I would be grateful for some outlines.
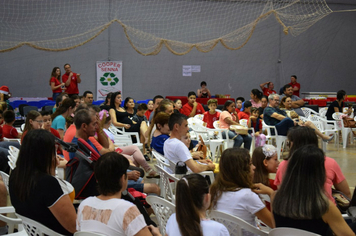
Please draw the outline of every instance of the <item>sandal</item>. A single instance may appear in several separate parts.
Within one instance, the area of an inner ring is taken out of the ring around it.
[[[323,142],[328,142],[332,140],[333,140],[334,136],[333,134],[329,139],[323,139],[322,138]]]

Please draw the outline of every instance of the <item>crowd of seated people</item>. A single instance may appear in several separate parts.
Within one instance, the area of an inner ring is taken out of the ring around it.
[[[70,98],[62,94],[58,94],[58,107],[53,115],[47,112],[30,111],[27,116],[24,133],[12,138],[21,138],[20,153],[16,167],[10,175],[10,197],[16,212],[37,221],[59,233],[70,235],[77,231],[90,231],[109,235],[113,234],[126,235],[160,235],[158,229],[147,222],[146,215],[140,212],[140,206],[128,201],[122,193],[130,187],[141,193],[161,195],[161,191],[157,184],[145,182],[144,177],[158,177],[157,173],[147,162],[143,152],[136,145],[121,147],[114,145],[115,138],[108,128],[113,125],[126,131],[139,133],[141,143],[154,149],[173,162],[183,161],[191,172],[213,171],[218,173],[210,188],[205,178],[197,174],[186,175],[177,183],[176,196],[176,214],[171,215],[166,227],[166,235],[229,235],[227,228],[222,224],[209,220],[205,212],[209,209],[222,211],[236,216],[257,227],[254,217],[258,217],[267,227],[295,227],[328,236],[332,231],[338,235],[355,235],[343,219],[331,195],[331,186],[351,198],[349,186],[336,161],[324,155],[318,147],[317,135],[325,141],[329,141],[333,138],[320,133],[311,122],[302,123],[294,120],[291,111],[303,105],[296,96],[291,93],[292,86],[284,86],[284,96],[277,95],[273,89],[273,82],[261,84],[267,97],[257,89],[251,90],[251,101],[246,101],[241,97],[225,103],[221,112],[217,111],[217,99],[208,99],[209,111],[205,111],[202,105],[196,102],[197,95],[193,92],[188,93],[188,103],[182,106],[181,100],[171,101],[158,95],[146,104],[135,105],[134,99],[128,96],[122,105],[121,92],[112,92],[100,107],[92,105],[91,92],[88,90],[80,103],[79,96]],[[64,168],[74,162],[76,155],[56,148],[55,137],[69,143],[79,144],[85,142],[98,157],[93,172],[98,189],[92,191],[80,205],[76,214],[72,203],[74,196],[79,196],[78,189],[72,191],[55,174],[55,167]],[[207,128],[213,129],[215,120],[220,122],[220,128],[229,129],[228,134],[234,141],[234,147],[223,151],[219,164],[203,159],[200,152],[192,152],[188,149],[191,144],[187,119],[201,113]],[[252,139],[251,134],[243,135],[230,130],[230,125],[239,125],[239,119],[246,119],[249,126],[254,128],[263,139],[262,120],[267,124],[276,126],[279,135],[288,135],[290,150],[287,160],[279,163],[275,147],[260,141],[251,158],[249,152]],[[300,207],[296,209],[291,199],[295,198],[295,190],[307,194],[308,189],[317,192],[318,199],[308,198],[308,202],[321,201],[318,209],[298,199]],[[5,118],[5,129],[11,130],[13,123],[13,113],[7,111],[1,114]],[[6,190],[0,180],[0,205],[6,204],[6,196],[2,193]],[[310,165],[312,158],[319,170],[312,174],[304,167]],[[260,199],[263,194],[270,198],[270,203]],[[269,173],[277,173],[274,181],[269,178]],[[306,184],[308,178],[315,179],[314,183],[310,185]],[[150,206],[145,206],[149,216],[153,212]],[[202,84],[202,89],[198,93],[206,92],[206,84]],[[300,172],[304,175],[305,180],[300,180]],[[286,213],[284,209],[289,209],[293,214]],[[2,131],[3,138],[8,134]],[[3,225],[0,221],[0,234]],[[244,231],[244,235],[253,235]],[[297,162],[304,159],[305,163]],[[0,156],[2,146],[0,141]]]

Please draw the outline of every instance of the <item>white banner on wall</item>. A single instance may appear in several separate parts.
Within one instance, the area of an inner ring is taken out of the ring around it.
[[[111,92],[121,91],[122,93],[122,61],[97,61],[96,63],[97,79],[97,93],[96,100],[105,100],[107,94]]]

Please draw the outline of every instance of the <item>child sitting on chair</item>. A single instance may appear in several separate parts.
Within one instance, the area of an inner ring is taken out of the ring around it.
[[[13,139],[17,139],[21,138],[22,133],[18,133],[18,132],[14,126],[13,128],[13,125],[16,119],[15,118],[15,114],[12,110],[8,110],[3,113],[3,115],[5,124],[4,124],[2,128],[3,130],[3,137],[6,138]]]
[[[208,128],[214,129],[213,122],[219,120],[220,114],[221,113],[216,111],[217,105],[217,99],[209,99],[207,103],[208,105],[209,111],[207,111],[204,113],[203,122],[204,120],[204,125]]]
[[[251,116],[255,117],[255,119],[251,119],[251,127],[253,127],[255,132],[255,147],[264,146],[266,142],[266,136],[263,134],[262,129],[262,122],[260,118],[259,117],[259,109],[254,107],[252,107],[251,110]]]

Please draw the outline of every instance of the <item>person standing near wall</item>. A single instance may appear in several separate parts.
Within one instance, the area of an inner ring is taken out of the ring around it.
[[[62,92],[62,85],[64,88],[65,84],[66,83],[61,83],[60,80],[61,72],[59,67],[54,67],[52,71],[51,76],[49,83],[50,86],[53,93],[52,97],[54,102],[56,99]]]
[[[297,77],[296,75],[292,75],[291,78],[291,83],[288,83],[292,86],[293,90],[293,95],[298,96],[299,98],[300,94],[300,84],[295,81],[297,81]]]
[[[72,72],[70,64],[66,63],[64,66],[64,68],[66,72],[62,77],[62,81],[65,83],[65,87],[68,89],[66,91],[70,97],[74,95],[78,95],[79,93],[78,87],[78,83],[81,83],[81,80],[80,75],[82,74]]]

